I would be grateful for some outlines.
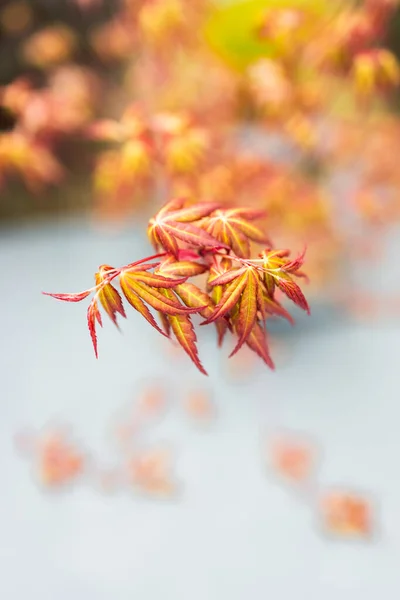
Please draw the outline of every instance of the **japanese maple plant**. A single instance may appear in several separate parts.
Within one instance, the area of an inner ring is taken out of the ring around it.
[[[270,317],[282,317],[292,322],[291,316],[278,300],[278,292],[282,293],[301,308],[309,313],[308,302],[293,277],[306,277],[301,270],[305,253],[291,260],[289,250],[273,248],[265,233],[255,222],[263,216],[263,211],[252,208],[222,208],[214,202],[189,203],[183,198],[176,198],[165,204],[149,222],[147,234],[157,253],[118,268],[102,264],[95,276],[95,285],[83,292],[66,294],[44,293],[57,299],[69,302],[80,302],[93,294],[87,313],[88,325],[96,356],[98,355],[96,324],[103,325],[99,304],[117,327],[117,314],[126,318],[123,298],[136,310],[163,336],[173,335],[201,372],[207,374],[199,358],[196,333],[190,316],[197,313],[204,319],[199,325],[214,324],[217,330],[218,346],[222,345],[227,330],[238,338],[231,357],[245,344],[260,357],[270,368],[274,368],[267,341],[266,322]],[[204,274],[204,290],[189,279]],[[255,243],[263,248],[256,258],[251,258],[251,250]],[[114,286],[118,280],[122,295]],[[159,324],[151,310],[158,312]]]

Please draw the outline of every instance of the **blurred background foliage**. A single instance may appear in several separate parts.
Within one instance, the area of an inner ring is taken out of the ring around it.
[[[274,46],[266,40],[257,39],[254,35],[254,25],[263,13],[267,7],[292,8],[305,8],[312,11],[316,17],[323,15],[334,7],[334,3],[330,3],[325,0],[268,0],[268,3],[264,0],[225,0],[214,12],[205,27],[205,37],[212,48],[232,67],[242,71],[251,63],[264,56],[275,57]]]
[[[21,47],[25,40],[38,31],[48,26],[60,24],[66,25],[72,29],[79,40],[76,61],[89,64],[99,69],[104,66],[98,60],[88,39],[88,32],[95,26],[111,19],[118,9],[118,0],[109,0],[96,6],[94,10],[87,12],[82,11],[78,5],[68,0],[29,0],[29,2],[22,2],[18,0],[2,0],[0,10],[0,85],[9,83],[18,76],[25,74],[35,77],[38,82],[43,81],[43,71],[34,68],[24,60]]]
[[[90,40],[90,32],[113,19],[119,8],[118,0],[94,3],[89,11],[83,10],[79,2],[68,0],[31,0],[27,2],[19,0],[9,0],[2,3],[0,11],[0,85],[7,85],[18,77],[27,76],[38,86],[44,84],[47,74],[45,70],[34,66],[27,60],[23,50],[25,42],[36,32],[50,26],[65,25],[73,31],[75,38],[74,63],[88,67],[110,86],[119,86],[124,73],[124,65],[100,60]],[[318,19],[332,13],[343,4],[324,0],[240,0],[217,0],[201,34],[209,48],[233,70],[243,73],[248,66],[261,57],[269,56],[274,59],[274,47],[268,40],[258,38],[254,34],[254,24],[266,7],[306,8],[315,14],[316,24]],[[93,192],[90,184],[93,146],[89,140],[75,139],[73,135],[60,140],[58,151],[61,162],[66,165],[69,175],[63,184],[43,189],[40,194],[31,194],[19,180],[14,180],[1,190],[0,220],[23,218],[41,218],[46,214],[60,214],[91,209],[93,202]],[[387,46],[400,56],[400,14],[398,9],[396,15],[391,20],[386,42]],[[0,130],[7,131],[13,128],[13,117],[0,106]],[[97,108],[97,115],[104,116],[108,108],[103,102]],[[319,168],[310,156],[306,161],[312,171]],[[391,108],[397,112],[399,104],[394,95]]]
[[[25,59],[23,51],[24,43],[36,33],[48,27],[65,25],[73,31],[77,39],[77,43],[74,62],[94,69],[100,76],[116,79],[119,74],[99,60],[89,41],[88,34],[91,29],[110,20],[118,9],[118,0],[111,0],[101,3],[88,13],[81,10],[79,6],[69,0],[30,0],[24,3],[17,0],[3,0],[0,9],[0,86],[7,85],[19,77],[27,77],[36,86],[40,87],[46,83],[47,71],[33,65]],[[61,215],[89,209],[91,205],[90,171],[91,167],[89,144],[82,144],[82,139],[76,140],[72,137],[63,139],[59,150],[61,161],[67,165],[70,175],[62,186],[43,188],[39,194],[33,194],[18,180],[13,180],[5,188],[0,190],[0,221],[41,219],[47,215]],[[14,123],[11,115],[0,106],[0,132],[12,130]]]

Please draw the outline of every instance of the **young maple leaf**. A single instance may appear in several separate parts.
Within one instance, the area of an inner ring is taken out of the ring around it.
[[[223,318],[234,311],[239,306],[238,326],[239,336],[239,341],[231,355],[235,354],[243,344],[248,339],[257,319],[257,298],[256,294],[257,280],[257,275],[254,268],[245,266],[237,269],[233,269],[213,278],[209,283],[212,286],[224,286],[224,290],[218,303],[213,311],[201,325],[207,324]]]
[[[261,323],[258,320],[254,325],[246,341],[247,346],[254,352],[273,370],[275,369],[275,365],[270,355],[268,344],[267,337],[265,329]]]
[[[234,355],[245,343],[262,358],[267,365],[273,368],[273,364],[269,354],[264,324],[265,320],[272,315],[280,316],[292,321],[291,317],[278,301],[269,295],[264,282],[264,271],[250,261],[245,261],[242,267],[229,268],[230,259],[225,257],[222,268],[222,274],[211,273],[208,283],[212,288],[219,287],[219,299],[212,314],[201,324],[204,325],[228,316],[232,327],[240,338],[230,356]]]
[[[197,337],[191,320],[189,315],[176,313],[177,314],[167,314],[166,318],[178,342],[202,374],[208,375],[199,359],[197,347]],[[167,299],[173,299],[173,292],[169,289],[164,289],[163,293]],[[200,307],[193,308],[187,308],[187,311],[194,312],[200,312]]]
[[[229,245],[219,241],[200,227],[192,224],[209,215],[216,209],[218,205],[211,203],[205,203],[184,207],[184,199],[179,198],[170,201],[163,207],[158,212],[150,221],[147,232],[150,240],[157,251],[161,246],[178,260],[179,256],[179,249],[178,240],[193,248],[222,248],[229,249]]]
[[[176,291],[179,296],[186,306],[191,307],[198,307],[200,315],[207,319],[211,317],[215,309],[216,302],[206,293],[197,286],[191,283],[186,282],[177,286]],[[218,346],[221,346],[226,332],[228,328],[228,322],[226,318],[216,319],[214,323],[216,327],[218,338]],[[203,308],[200,307],[203,303]]]
[[[125,319],[126,316],[121,297],[119,293],[111,283],[106,283],[106,276],[107,272],[112,271],[112,267],[105,265],[99,267],[99,272],[95,274],[95,278],[96,286],[99,286],[98,298],[105,311],[116,326],[118,327],[116,317],[117,313],[121,314]]]
[[[166,335],[160,328],[156,322],[152,314],[144,302],[144,301],[157,310],[172,311],[180,310],[178,302],[171,303],[173,305],[168,305],[160,292],[153,288],[149,287],[146,283],[139,281],[130,272],[126,272],[120,276],[120,285],[125,297],[131,306],[136,310],[162,335]],[[159,279],[156,283],[160,283]],[[142,283],[142,288],[139,284]]]
[[[206,220],[204,224],[205,230],[222,243],[231,248],[239,257],[246,258],[250,257],[250,247],[249,240],[262,244],[269,244],[268,239],[261,229],[254,225],[251,221],[264,215],[264,211],[248,208],[233,208],[225,210],[218,210]]]
[[[161,274],[168,277],[191,277],[199,275],[207,271],[208,269],[208,265],[200,262],[196,262],[193,260],[176,260],[173,255],[167,255],[160,264],[157,271]],[[196,253],[191,256],[189,254],[188,258],[193,258],[198,259],[199,257]],[[185,258],[183,253],[180,251],[179,256],[183,254],[182,258]]]
[[[112,321],[117,325],[116,317],[117,313],[126,317],[121,296],[115,287],[111,284],[111,280],[119,277],[122,292],[129,304],[136,310],[162,335],[167,335],[158,325],[146,304],[163,314],[172,317],[185,317],[192,313],[199,312],[199,308],[188,307],[181,304],[178,297],[171,289],[186,281],[186,276],[174,279],[165,277],[155,273],[150,273],[149,270],[154,268],[159,263],[144,263],[140,261],[121,269],[115,269],[107,265],[102,265],[95,277],[96,284],[93,288],[77,294],[58,294],[44,293],[57,299],[69,302],[79,302],[95,292],[92,300],[88,308],[87,315],[88,326],[96,357],[98,357],[96,327],[96,322],[102,327],[102,319],[98,304],[98,300]],[[192,355],[196,359],[196,353],[192,351]],[[194,362],[197,366],[198,359]]]
[[[209,295],[215,306],[218,305],[222,297],[224,287],[221,285],[212,285],[213,280],[224,273],[226,273],[231,268],[232,262],[227,258],[222,258],[219,262],[215,262],[210,267],[207,288]],[[224,317],[215,321],[218,334],[218,346],[221,347],[225,336],[229,328],[232,329],[228,318]],[[207,319],[210,315],[206,315]]]
[[[201,372],[206,373],[199,360],[196,345],[196,336],[188,314],[199,312],[199,307],[184,307],[179,301],[174,289],[186,281],[187,277],[183,277],[176,279],[165,277],[159,274],[138,271],[124,270],[119,277],[122,290],[128,302],[146,318],[151,325],[164,335],[169,336],[170,326],[178,341]],[[165,333],[160,329],[144,302],[148,304],[159,312],[163,317],[163,322]]]
[[[265,287],[270,297],[273,297],[275,286],[282,290],[289,299],[309,314],[310,310],[309,306],[305,297],[299,286],[294,281],[292,276],[307,278],[300,268],[304,261],[305,251],[295,259],[291,261],[286,259],[290,252],[287,250],[275,250],[271,251],[265,250],[260,255],[262,261],[250,261],[253,263],[261,262],[264,270],[264,279]]]
[[[196,344],[197,340],[190,317],[187,315],[177,317],[166,314],[161,315],[165,332],[169,334],[171,327],[178,342],[203,374],[207,374],[200,362],[197,351]],[[175,284],[174,291],[187,307],[207,318],[213,313],[214,304],[208,295],[195,285],[181,279],[171,279]],[[186,277],[202,273],[208,268],[204,265],[190,261],[180,261],[174,262],[174,257],[168,256],[160,265],[156,272],[163,275],[176,276],[184,273]],[[170,290],[164,292],[165,296],[169,297]]]

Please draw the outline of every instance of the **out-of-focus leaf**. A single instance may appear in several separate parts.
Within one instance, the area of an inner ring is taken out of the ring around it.
[[[250,64],[263,57],[267,56],[271,58],[277,57],[278,49],[271,41],[258,38],[255,31],[256,25],[266,8],[282,8],[286,7],[293,8],[306,8],[312,10],[316,17],[325,13],[330,4],[323,0],[267,0],[230,0],[229,2],[219,3],[215,8],[207,22],[204,29],[204,35],[211,49],[231,67],[242,73]]]

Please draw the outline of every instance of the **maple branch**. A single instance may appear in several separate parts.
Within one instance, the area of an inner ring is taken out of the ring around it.
[[[137,311],[161,334],[170,338],[171,332],[201,373],[207,374],[198,355],[196,333],[190,317],[197,312],[205,319],[200,325],[215,323],[220,347],[228,330],[239,337],[231,357],[245,344],[260,357],[270,368],[274,368],[267,344],[265,321],[272,316],[279,316],[294,321],[273,295],[276,287],[303,310],[309,312],[308,304],[300,288],[293,280],[293,276],[302,277],[301,267],[304,259],[304,252],[293,260],[289,259],[289,251],[266,248],[257,259],[250,259],[250,242],[266,243],[267,239],[262,231],[251,221],[260,216],[260,211],[247,208],[220,209],[217,204],[203,203],[185,206],[183,199],[172,199],[149,222],[148,235],[154,246],[162,251],[117,268],[102,264],[95,276],[96,286],[78,294],[45,294],[69,302],[79,302],[95,292],[87,311],[87,321],[96,356],[97,352],[96,323],[103,326],[98,302],[118,328],[117,314],[126,317],[122,296],[111,282],[117,278],[125,300]],[[208,274],[206,292],[187,280],[203,273]],[[160,328],[151,312],[151,307],[157,311],[162,323]],[[236,261],[240,266],[232,266]]]

